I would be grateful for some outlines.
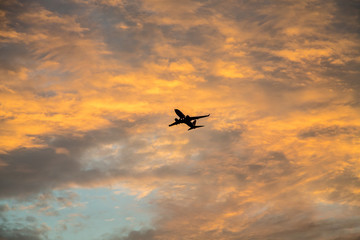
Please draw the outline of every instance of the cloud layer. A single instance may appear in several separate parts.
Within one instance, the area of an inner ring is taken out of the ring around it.
[[[110,239],[346,239],[360,238],[360,222],[359,113],[359,5],[357,1],[323,1],[319,0],[270,2],[266,1],[133,1],[95,0],[35,1],[2,1],[0,11],[0,197],[4,203],[0,208],[0,239],[44,239],[55,230],[42,223],[33,224],[33,218],[24,218],[25,224],[18,227],[9,224],[10,201],[27,202],[54,191],[78,188],[125,188],[139,199],[147,199],[155,213],[150,229],[124,229],[122,225],[102,237]],[[211,114],[210,118],[198,120],[207,127],[188,132],[184,126],[166,127],[175,118],[174,107],[190,115]],[[48,198],[50,202],[60,202],[58,198]],[[65,196],[72,203],[77,199]]]

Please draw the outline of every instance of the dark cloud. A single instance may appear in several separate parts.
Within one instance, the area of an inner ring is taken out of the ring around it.
[[[141,66],[152,58],[153,50],[155,45],[162,41],[161,29],[156,25],[146,21],[145,18],[151,14],[141,8],[141,3],[137,1],[126,1],[122,4],[113,5],[98,1],[94,3],[90,3],[84,6],[90,10],[92,15],[84,26],[90,25],[93,32],[94,33],[100,34],[102,37],[107,49],[111,51],[111,56],[122,64],[130,65],[133,67]]]
[[[0,212],[3,213],[1,212],[5,212],[11,209],[9,207],[7,204],[1,204],[0,207]]]
[[[242,124],[236,129],[217,130],[215,129],[205,129],[201,135],[197,134],[191,134],[189,138],[189,143],[184,147],[183,151],[186,152],[186,150],[194,147],[200,150],[207,150],[207,154],[216,154],[220,150],[222,154],[230,154],[233,149],[234,144],[240,142],[242,138],[242,134],[246,131],[246,125]],[[212,152],[213,149],[216,153]],[[200,141],[202,144],[198,144]]]
[[[258,171],[250,177],[256,182],[260,181],[266,183],[264,188],[268,190],[273,189],[280,189],[284,182],[278,180],[283,177],[287,177],[292,176],[295,172],[296,174],[297,166],[291,163],[291,162],[282,152],[278,152],[274,151],[275,152],[269,152],[266,157],[256,162],[255,166],[257,166],[255,169]],[[294,183],[300,180],[294,176],[291,180]],[[249,166],[254,166],[253,164]]]
[[[58,94],[56,92],[52,91],[44,91],[46,92],[42,92],[38,93],[39,96],[45,98],[49,98],[54,97]]]
[[[50,11],[54,12],[60,15],[78,15],[80,19],[85,13],[86,15],[86,8],[83,7],[85,6],[81,4],[71,0],[56,1],[36,0],[32,0],[28,2],[33,5],[42,6]]]
[[[7,70],[16,72],[20,71],[22,67],[34,67],[34,60],[31,56],[31,53],[29,49],[27,49],[25,45],[21,43],[9,43],[5,44],[0,45],[0,52],[2,53],[0,56],[0,68],[2,71]],[[5,72],[2,74],[6,74]]]
[[[323,239],[336,240],[334,239],[356,237],[352,239],[358,239],[359,235],[353,234],[350,230],[357,226],[357,222],[360,218],[346,219],[341,219],[333,220],[335,219],[313,221],[309,213],[299,212],[298,213],[289,211],[287,214],[282,213],[278,214],[275,213],[267,215],[259,220],[248,228],[252,230],[252,232],[248,232],[248,235],[243,232],[238,235],[243,236],[248,236],[251,235],[251,239],[272,239],[276,240],[285,239],[299,240],[305,238],[317,240]],[[255,230],[259,228],[259,232]]]
[[[27,216],[25,220],[28,222],[36,222],[37,220],[35,217],[31,216]]]
[[[5,213],[10,210],[10,206],[9,208],[8,204],[1,204],[0,207],[0,219],[4,222],[8,221],[7,220],[6,216],[5,218]]]
[[[335,2],[337,7],[336,9],[336,13],[334,14],[333,25],[336,29],[338,32],[345,33],[354,33],[359,35],[360,31],[359,20],[360,22],[360,4],[359,2],[355,0],[351,0],[347,1],[336,0]]]
[[[331,126],[327,126],[317,125],[319,126],[314,126],[307,129],[303,130],[298,133],[298,137],[302,139],[317,137],[333,137],[341,135],[348,135],[352,137],[357,137],[360,133],[360,128],[356,126],[339,126],[335,125]]]
[[[336,202],[345,202],[355,206],[360,204],[360,194],[353,190],[360,188],[360,177],[358,177],[356,171],[350,168],[346,168],[339,172],[334,173],[325,177],[328,179],[321,179],[324,181],[331,187],[332,185],[333,191],[329,192],[328,195],[329,200]]]
[[[38,228],[24,226],[20,226],[14,227],[12,228],[5,225],[0,225],[0,239],[3,240],[39,240],[48,239],[46,238],[46,234],[47,230],[46,227],[42,226]]]
[[[39,192],[43,190],[48,190],[62,183],[71,181],[73,177],[80,172],[80,164],[75,160],[66,156],[67,155],[56,154],[53,149],[17,149],[19,150],[14,150],[5,155],[3,154],[0,156],[2,160],[7,163],[7,166],[1,168],[1,183],[0,187],[1,191],[1,197],[11,197],[19,195],[26,195],[30,193]]]
[[[108,172],[104,172],[99,169],[90,168],[86,169],[84,164],[79,160],[86,150],[99,144],[105,144],[126,139],[126,128],[132,124],[125,122],[116,125],[116,127],[88,132],[82,137],[73,137],[67,136],[41,137],[41,142],[45,143],[50,147],[46,148],[22,148],[13,150],[5,154],[1,154],[0,159],[7,165],[0,168],[1,176],[0,186],[1,198],[8,197],[25,196],[31,194],[53,189],[53,188],[71,183],[75,183],[82,184],[103,178],[109,177]],[[56,148],[66,149],[67,153],[57,153]],[[120,170],[115,174],[121,174]]]
[[[132,231],[126,236],[121,237],[113,236],[106,239],[108,240],[150,240],[157,239],[156,237],[155,239],[156,233],[156,231],[151,229],[149,230]]]

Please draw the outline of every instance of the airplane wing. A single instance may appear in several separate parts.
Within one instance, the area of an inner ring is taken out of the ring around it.
[[[180,124],[180,122],[175,122],[171,124],[170,123],[169,127]]]
[[[189,119],[190,121],[201,118],[208,117],[211,115],[209,113],[208,115],[198,116],[193,117],[189,117]]]
[[[192,121],[185,121],[185,125],[186,123],[191,129],[194,125],[190,122]]]

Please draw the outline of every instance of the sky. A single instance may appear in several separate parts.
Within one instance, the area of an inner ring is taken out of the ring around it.
[[[0,4],[0,240],[172,240],[189,239],[200,240],[281,239],[348,240],[360,238],[360,3],[356,0],[280,0],[276,1],[248,0],[143,0],[2,0]],[[169,126],[176,116],[174,109],[179,109],[188,116],[212,114],[197,121],[204,128],[188,131],[185,125]]]

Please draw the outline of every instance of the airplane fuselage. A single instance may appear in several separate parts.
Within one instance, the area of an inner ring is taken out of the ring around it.
[[[191,117],[188,115],[185,116],[180,110],[176,109],[175,108],[175,112],[179,117],[180,119],[175,118],[175,122],[169,125],[169,127],[179,124],[184,123],[190,127],[188,130],[191,130],[197,128],[202,127],[204,126],[196,126],[196,119],[207,117],[210,115],[210,114],[202,116]]]

